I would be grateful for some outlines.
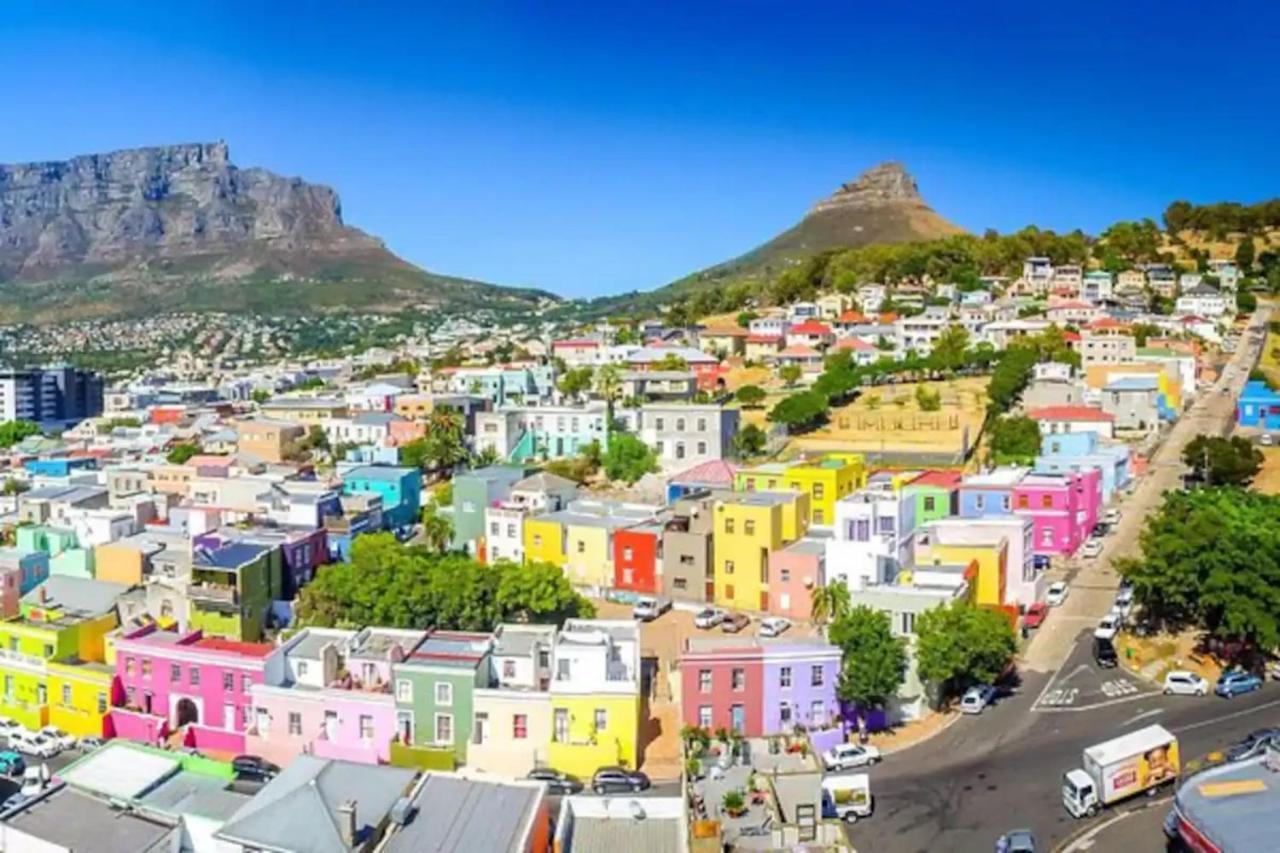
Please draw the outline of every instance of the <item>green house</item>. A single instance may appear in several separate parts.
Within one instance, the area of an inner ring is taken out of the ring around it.
[[[453,476],[453,509],[454,547],[472,549],[471,544],[483,536],[485,529],[485,512],[495,501],[504,500],[510,497],[512,486],[527,475],[527,470],[522,467],[495,465],[466,472]]]
[[[262,638],[268,610],[282,583],[279,550],[257,544],[235,542],[214,548],[197,546],[193,554],[191,580],[187,590],[190,607],[190,627],[202,630],[206,635],[254,643]]]
[[[490,634],[461,632],[438,631],[430,634],[404,659],[392,666],[397,718],[397,740],[401,743],[436,750],[451,750],[459,762],[465,761],[468,745],[473,733],[473,695],[476,687],[488,685],[492,639]]]
[[[957,496],[961,477],[959,473],[948,471],[928,471],[906,484],[902,490],[904,497],[914,498],[916,523],[918,527],[936,520],[957,515]]]

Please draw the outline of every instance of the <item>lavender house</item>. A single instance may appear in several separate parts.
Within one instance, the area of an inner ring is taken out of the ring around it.
[[[763,654],[763,727],[765,733],[780,733],[792,730],[798,725],[808,728],[822,728],[834,722],[840,713],[836,691],[842,654],[839,648],[817,639],[807,640],[798,638],[793,640],[759,641]]]

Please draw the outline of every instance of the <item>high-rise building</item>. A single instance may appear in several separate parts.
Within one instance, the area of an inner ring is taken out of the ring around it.
[[[104,406],[103,381],[101,375],[62,364],[42,368],[22,369],[0,369],[0,422],[26,420],[40,423],[77,421],[102,414]]]

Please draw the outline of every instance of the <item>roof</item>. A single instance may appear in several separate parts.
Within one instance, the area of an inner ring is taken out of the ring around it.
[[[680,472],[670,478],[670,483],[706,485],[731,486],[738,467],[724,460],[710,460]]]
[[[57,574],[51,576],[22,598],[22,603],[35,607],[61,611],[71,617],[91,617],[106,613],[114,608],[118,597],[129,589],[127,585]]]
[[[175,755],[135,747],[127,742],[113,740],[71,765],[60,774],[66,781],[78,788],[110,798],[133,800],[138,798],[167,777],[179,771],[181,763]]]
[[[537,642],[549,643],[554,639],[555,627],[550,625],[501,625],[495,635],[494,656],[511,657],[531,654]]]
[[[962,480],[962,476],[959,472],[947,471],[926,471],[905,485],[910,486],[926,486],[940,488],[948,490],[953,490],[959,486]]]
[[[247,846],[286,850],[305,850],[309,853],[346,853],[363,845],[413,780],[416,771],[383,765],[368,765],[351,762],[322,759],[303,754],[296,757],[250,801],[234,814],[215,836]],[[339,808],[347,801],[355,801],[359,845],[351,848],[343,842],[339,828]]]
[[[827,325],[812,318],[790,328],[788,335],[824,335],[829,336],[833,334],[832,329]]]
[[[1060,405],[1027,410],[1027,416],[1033,420],[1107,422],[1114,422],[1115,416],[1097,408],[1083,405]]]
[[[855,310],[845,310],[838,318],[836,322],[843,323],[847,323],[860,324],[868,322],[868,318],[860,312]]]
[[[837,341],[834,347],[836,351],[845,350],[872,351],[876,349],[874,346],[856,337],[847,337]]]
[[[775,345],[780,343],[783,339],[783,335],[757,334],[750,334],[745,341],[750,344],[771,344]]]
[[[971,475],[962,481],[962,486],[966,488],[977,487],[1002,487],[1007,488],[1018,484],[1027,472],[1027,468],[1015,467],[1001,467],[985,473]]]
[[[471,780],[442,774],[429,774],[412,797],[414,812],[410,822],[392,832],[381,849],[385,853],[485,853],[492,851],[512,851],[524,849],[523,839],[531,829],[544,789],[537,784],[509,784]]]
[[[6,819],[5,824],[17,832],[47,843],[42,849],[91,850],[97,853],[143,853],[178,849],[177,839],[182,834],[175,826],[115,808],[107,802],[67,786],[31,804],[18,813]]]
[[[1109,391],[1149,391],[1158,389],[1158,378],[1154,376],[1136,376],[1116,379],[1107,384],[1104,390]]]
[[[1216,766],[1185,779],[1178,789],[1175,798],[1175,805],[1179,815],[1219,850],[1262,850],[1274,848],[1276,835],[1280,832],[1280,775],[1265,766],[1265,756]]]
[[[344,480],[357,479],[385,481],[398,481],[407,474],[415,470],[410,467],[385,465],[369,465],[355,468],[347,471],[343,476]]]
[[[804,357],[809,358],[816,357],[820,357],[821,353],[811,347],[804,345],[793,345],[785,348],[778,353],[778,357]]]
[[[718,359],[699,350],[687,347],[645,346],[628,355],[625,360],[629,363],[641,363],[660,362],[669,355],[673,355],[690,364],[699,363],[718,363]]]
[[[193,566],[197,568],[212,568],[236,570],[255,561],[270,549],[266,546],[247,542],[233,542],[217,548],[195,548],[193,554]]]
[[[512,491],[548,491],[578,488],[578,484],[573,481],[546,471],[541,471],[513,483],[511,487]]]
[[[404,662],[431,665],[453,666],[474,669],[491,647],[492,635],[475,633],[439,631],[428,635],[409,653]]]
[[[234,654],[245,657],[258,659],[268,657],[277,647],[269,643],[252,643],[235,641],[219,638],[200,638],[192,646],[204,650]]]
[[[562,347],[566,348],[571,347],[575,348],[590,347],[597,347],[601,346],[601,342],[593,339],[567,339],[569,340],[555,341],[552,345],[553,349]]]
[[[700,335],[706,337],[745,337],[750,334],[748,330],[736,326],[734,327],[708,327],[701,330]]]

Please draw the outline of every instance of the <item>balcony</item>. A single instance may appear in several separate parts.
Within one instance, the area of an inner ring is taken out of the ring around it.
[[[188,585],[187,594],[192,604],[205,609],[211,609],[224,610],[229,612],[237,610],[239,606],[239,596],[235,587],[202,583]]]
[[[0,667],[10,667],[39,674],[45,674],[47,670],[47,661],[43,658],[11,650],[0,649]]]

